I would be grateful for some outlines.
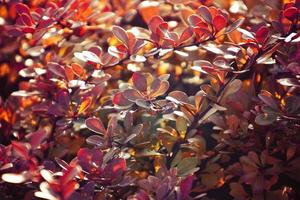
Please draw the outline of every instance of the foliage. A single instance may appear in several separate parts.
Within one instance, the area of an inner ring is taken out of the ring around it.
[[[36,0],[32,1],[5,1],[0,6],[0,77],[2,82],[0,105],[0,170],[2,199],[40,199],[59,200],[102,199],[157,200],[172,199],[182,200],[193,199],[237,199],[241,200],[260,199],[300,199],[300,161],[300,0],[227,0],[205,0],[193,1],[177,0],[155,1],[123,0],[54,0],[48,1]]]

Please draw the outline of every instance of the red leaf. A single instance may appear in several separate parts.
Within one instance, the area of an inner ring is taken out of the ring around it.
[[[193,180],[193,176],[191,175],[187,177],[182,181],[181,180],[180,187],[180,191],[181,193],[180,200],[184,200],[188,199],[189,194],[191,191]]]
[[[261,27],[256,31],[256,35],[255,37],[258,43],[263,44],[264,44],[267,39],[268,39],[269,35],[269,29],[267,27],[263,26]]]
[[[155,16],[153,17],[152,17],[148,24],[148,26],[152,33],[156,33],[157,29],[162,22],[163,24],[164,20],[159,16]]]
[[[78,166],[74,166],[76,167],[69,166],[64,172],[63,176],[60,178],[62,186],[66,186],[66,184],[70,182],[80,171],[80,167]]]
[[[191,27],[187,27],[183,32],[180,37],[179,42],[179,44],[177,45],[179,45],[188,40],[193,36],[193,29]]]
[[[21,142],[12,141],[12,146],[15,152],[16,153],[21,157],[24,159],[29,159],[29,150],[27,146],[25,146],[27,145]]]
[[[20,16],[21,19],[24,24],[24,25],[28,26],[32,26],[33,24],[31,17],[27,14],[26,13],[22,13]]]
[[[122,174],[126,169],[126,163],[125,159],[117,158],[108,163],[104,169],[104,175],[112,180],[112,181],[117,178],[121,176]]]
[[[87,119],[86,119],[85,123],[88,129],[89,129],[94,132],[101,134],[105,134],[106,132],[106,130],[101,120],[97,118],[92,117]]]
[[[49,18],[50,19],[47,19],[39,21],[39,23],[37,27],[39,29],[47,28],[48,27],[54,23],[53,19]]]
[[[117,93],[114,95],[112,100],[113,104],[120,106],[128,106],[132,104],[132,102],[131,102],[126,98],[124,96],[122,92],[118,92],[120,93]]]
[[[133,84],[135,87],[136,88],[140,91],[146,91],[147,89],[147,80],[145,76],[141,73],[135,72],[134,74],[133,72],[132,78]]]
[[[97,149],[94,149],[82,148],[78,151],[77,156],[78,160],[81,162],[86,163],[92,167],[95,167],[95,165],[100,168],[102,164],[103,160],[103,154],[101,150]]]
[[[35,29],[32,27],[25,27],[22,29],[23,33],[34,33]]]
[[[70,182],[66,185],[63,186],[63,195],[64,199],[69,199],[69,198],[73,193],[77,188],[78,190],[79,185],[76,181],[72,181]]]
[[[43,140],[47,138],[47,133],[43,130],[39,130],[30,134],[30,142],[32,149],[36,149],[42,142]]]
[[[19,15],[21,15],[23,13],[28,14],[30,17],[30,10],[28,6],[22,3],[17,3],[16,6],[16,10]]]
[[[286,9],[285,9],[283,13],[284,16],[291,21],[293,21],[296,17],[298,13],[298,9],[295,7],[290,7]]]
[[[188,19],[189,24],[193,26],[196,26],[200,23],[204,21],[198,16],[199,15],[193,14],[189,16]]]
[[[112,163],[111,162],[112,168],[113,173],[115,173],[121,170],[121,171],[125,171],[126,169],[126,161],[124,159],[118,158],[120,159],[114,159]]]
[[[213,20],[213,26],[215,27],[216,31],[220,31],[221,30],[225,27],[227,23],[227,19],[222,15],[218,15],[214,17]]]

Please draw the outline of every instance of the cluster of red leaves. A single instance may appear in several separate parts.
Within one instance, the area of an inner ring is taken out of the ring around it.
[[[0,80],[12,83],[18,80],[18,90],[13,90],[5,100],[0,99],[0,189],[4,199],[34,199],[39,198],[53,200],[114,199],[145,200],[156,199],[160,200],[217,199],[237,199],[241,200],[260,199],[299,199],[300,162],[300,0],[245,1],[237,0],[222,1],[214,0],[186,1],[182,0],[150,1],[115,0],[111,1],[72,0],[9,2],[0,5]],[[23,190],[11,191],[18,187]],[[7,91],[3,91],[3,95],[7,96]]]

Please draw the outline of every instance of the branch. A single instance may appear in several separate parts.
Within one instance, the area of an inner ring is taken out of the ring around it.
[[[166,163],[168,168],[170,168],[172,162],[179,151],[181,146],[186,140],[188,138],[186,138],[189,132],[194,129],[196,129],[202,124],[199,124],[199,121],[209,112],[212,107],[213,106],[209,104],[206,109],[202,112],[197,114],[191,124],[188,128],[184,138],[183,139],[176,142],[173,147],[172,152],[173,152],[171,157],[167,158],[167,162]],[[263,51],[261,51],[254,57],[248,60],[245,66],[244,70],[250,70],[252,73],[251,67],[255,64],[256,60],[267,52],[271,49],[272,49],[272,45],[271,47],[267,48]],[[221,96],[230,82],[231,82],[235,79],[237,79],[243,74],[233,74],[233,76],[224,84],[222,86],[216,95],[217,96]],[[220,103],[221,98],[219,98],[219,100],[215,103]],[[236,63],[234,62],[230,65],[234,65]]]

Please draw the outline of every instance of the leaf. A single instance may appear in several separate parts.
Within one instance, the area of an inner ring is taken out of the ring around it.
[[[170,97],[171,97],[176,100],[175,103],[179,103],[180,104],[181,102],[185,103],[189,103],[188,95],[185,93],[181,91],[173,91],[169,93],[167,98]]]
[[[159,16],[156,16],[152,17],[149,21],[148,26],[151,32],[156,34],[157,29],[162,22],[163,24],[164,20]]]
[[[197,9],[197,13],[208,23],[211,24],[212,22],[212,17],[210,12],[208,8],[208,7],[201,5],[203,6],[201,6]]]
[[[78,115],[82,114],[84,112],[91,106],[92,102],[92,97],[88,97],[84,99],[79,106],[78,111]]]
[[[214,104],[210,110],[200,119],[198,123],[200,124],[210,117],[212,115],[219,110],[222,111],[226,110],[226,108],[219,106],[216,104]]]
[[[22,13],[29,15],[30,17],[30,10],[28,6],[22,3],[17,3],[16,6],[16,10],[19,15],[24,14]]]
[[[139,63],[145,62],[147,60],[144,56],[140,55],[138,55],[134,54],[136,55],[131,55],[130,58],[131,61]]]
[[[63,160],[59,158],[55,158],[56,163],[63,169],[66,170],[69,166],[69,164]]]
[[[238,30],[241,34],[242,32],[242,35],[243,39],[247,39],[245,40],[249,39],[253,39],[254,41],[255,37],[256,36],[252,35],[254,34],[245,29],[239,28],[237,28],[237,32]]]
[[[118,26],[113,26],[112,31],[113,33],[118,39],[120,41],[128,48],[129,48],[129,40],[128,36],[126,32],[122,27]]]
[[[133,72],[132,79],[134,87],[138,89],[139,91],[143,91],[142,92],[147,90],[147,81],[146,76],[141,73],[137,72],[135,72],[134,74]]]
[[[293,87],[300,87],[300,81],[298,79],[292,78],[280,78],[282,79],[278,79],[277,82],[282,85],[284,86]]]
[[[274,114],[268,113],[262,113],[258,115],[257,115],[255,119],[255,123],[262,126],[266,126],[271,124],[276,121],[278,116]]]
[[[63,176],[59,179],[61,179],[61,183],[63,186],[67,186],[65,185],[70,181],[75,178],[75,177],[81,170],[82,169],[78,166],[73,166],[75,167],[69,166],[64,172]]]
[[[69,106],[70,102],[70,96],[67,90],[62,90],[58,92],[57,95],[57,100],[60,105],[61,105],[67,110]]]
[[[32,149],[36,149],[43,141],[44,140],[48,137],[47,133],[43,130],[39,130],[35,132],[34,132],[29,135],[30,137],[30,144],[32,148]]]
[[[80,80],[70,80],[68,84],[68,87],[73,88],[83,88],[87,85],[86,84],[84,81]]]
[[[43,20],[43,19],[39,21],[37,28],[40,29],[48,28],[49,26],[55,23],[56,22],[52,19],[51,18],[47,19]]]
[[[238,91],[239,91],[242,86],[242,81],[238,79],[234,79],[233,81],[228,84],[223,94],[223,97],[226,97],[237,92]]]
[[[176,120],[176,130],[179,132],[182,137],[184,137],[186,133],[188,125],[187,127],[187,122],[188,124],[187,120],[183,117],[178,117]]]
[[[151,92],[151,97],[156,97],[160,96],[164,94],[168,91],[169,87],[169,82],[167,81],[163,81],[165,80],[161,81],[160,85],[158,89],[158,90]]]
[[[84,62],[88,62],[89,61],[94,63],[101,64],[101,62],[99,58],[95,53],[88,51],[83,51],[81,52],[75,52],[74,55],[76,58]]]
[[[286,152],[286,156],[287,160],[290,160],[293,156],[294,158],[295,152],[296,154],[297,148],[295,146],[292,146],[288,147],[288,148]]]
[[[81,65],[74,63],[72,63],[71,66],[73,71],[77,76],[81,77],[85,74],[85,70],[84,69]]]
[[[156,1],[143,1],[139,4],[138,9],[138,10],[140,14],[143,18],[143,19],[147,24],[150,21],[153,16],[158,15],[159,15],[160,7],[159,8],[160,3]]]
[[[248,199],[249,195],[246,192],[243,187],[240,183],[230,183],[230,195],[234,197],[236,199]]]
[[[260,94],[258,94],[258,97],[267,105],[276,110],[277,110],[278,107],[274,99],[272,98],[272,94],[269,92],[265,90],[262,90]]]
[[[178,43],[181,44],[192,38],[193,34],[193,30],[192,27],[187,27],[183,32],[181,35]]]
[[[146,109],[150,109],[150,105],[151,106],[149,101],[141,99],[136,99],[138,100],[135,100],[136,105],[140,106],[141,107]]]
[[[288,19],[291,21],[293,21],[296,17],[298,13],[298,9],[295,7],[290,7],[288,8],[283,11],[283,15]]]
[[[24,34],[22,30],[20,29],[22,28],[14,27],[8,27],[7,30],[8,35],[15,37],[18,37]]]
[[[86,119],[85,123],[88,129],[94,132],[101,134],[105,134],[106,132],[106,130],[102,122],[99,118],[91,117],[87,119]]]
[[[140,100],[144,99],[142,95],[137,90],[133,89],[128,89],[123,92],[124,97],[130,101],[135,102],[136,100]]]
[[[181,194],[179,200],[184,200],[188,199],[190,193],[192,188],[193,178],[193,176],[191,175],[187,177],[182,181],[181,180],[180,186],[180,190]]]
[[[238,28],[244,23],[245,19],[246,18],[240,18],[238,19],[229,26],[226,28],[225,33],[226,34],[227,34],[237,29]]]
[[[33,22],[31,16],[25,13],[22,13],[20,16],[20,18],[24,24],[24,25],[28,26],[32,26],[33,24]]]
[[[43,46],[34,46],[36,47],[32,47],[26,50],[26,51],[29,55],[33,57],[37,57],[41,55],[45,51]]]
[[[130,102],[127,98],[126,99],[122,92],[118,92],[120,93],[117,93],[114,95],[112,100],[113,104],[120,106],[130,106],[132,104],[131,100]]]
[[[99,146],[103,146],[104,142],[105,144],[105,138],[104,140],[103,136],[97,135],[91,135],[93,136],[89,136],[86,140],[87,143],[91,145]]]
[[[184,58],[186,58],[190,55],[189,54],[183,51],[175,50],[174,53]]]
[[[3,181],[10,183],[18,184],[23,183],[29,179],[30,177],[31,176],[27,173],[18,174],[14,173],[6,173],[1,176],[1,177]]]
[[[211,188],[216,186],[218,184],[219,180],[219,178],[217,174],[213,173],[207,173],[209,174],[204,174],[201,176],[201,180],[202,184],[206,186],[207,188]]]
[[[202,19],[198,16],[199,15],[193,14],[189,16],[188,19],[189,24],[193,26],[194,27],[198,25],[198,24],[202,22]]]
[[[53,173],[51,171],[44,169],[43,168],[40,172],[41,176],[49,183],[55,182],[54,181],[55,179],[53,177]]]
[[[53,62],[49,62],[47,65],[48,70],[57,76],[64,78],[65,76],[65,71],[63,67],[57,63]]]
[[[265,43],[266,39],[267,40],[269,36],[269,29],[265,26],[263,26],[259,28],[256,32],[256,33],[255,37],[257,42],[262,44]]]
[[[74,73],[72,67],[67,65],[66,67],[65,65],[65,75],[67,80],[70,81],[74,79]]]
[[[143,150],[143,151],[136,154],[136,157],[146,157],[157,156],[161,156],[162,154],[153,150]]]
[[[19,142],[15,141],[12,141],[12,147],[14,151],[17,155],[23,159],[27,160],[28,158],[29,160],[29,151],[30,145],[29,145],[26,143]]]
[[[226,27],[227,23],[227,19],[222,15],[218,14],[220,15],[215,16],[213,19],[213,26],[215,27],[216,31],[219,31]]]
[[[188,157],[186,158],[185,158],[180,162],[179,163],[177,166],[178,171],[178,175],[183,176],[194,173],[194,172],[199,169],[195,167],[198,165],[199,161],[197,157]]]

